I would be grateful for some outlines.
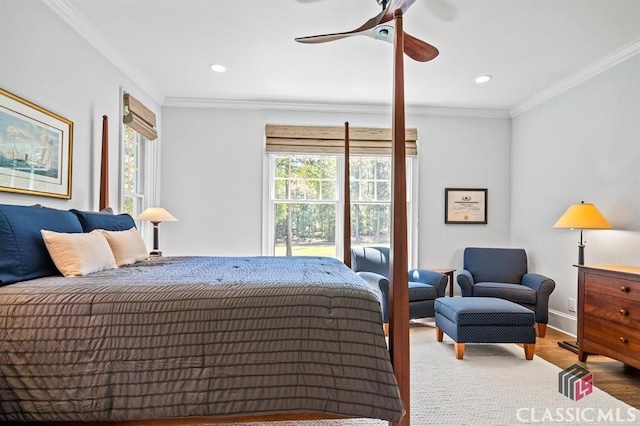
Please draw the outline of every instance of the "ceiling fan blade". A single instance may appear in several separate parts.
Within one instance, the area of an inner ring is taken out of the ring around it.
[[[414,37],[404,32],[404,52],[406,55],[419,62],[426,62],[431,60],[438,56],[439,52],[437,48],[430,44]]]
[[[402,9],[403,13],[416,1],[414,0],[391,0],[385,9],[377,15],[366,22],[355,30],[341,33],[326,34],[322,35],[302,37],[295,38],[296,41],[303,43],[320,43],[333,41],[359,34],[373,29],[382,24],[392,20],[395,10]]]
[[[319,35],[302,37],[295,38],[295,41],[302,43],[312,44],[328,42],[337,40],[360,34],[360,31],[355,30],[349,32],[330,34]]]

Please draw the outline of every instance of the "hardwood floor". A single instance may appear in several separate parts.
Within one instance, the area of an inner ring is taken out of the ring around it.
[[[538,337],[536,342],[535,355],[563,369],[575,364],[581,365],[593,374],[593,383],[599,389],[636,408],[640,409],[640,370],[634,368],[612,359],[603,356],[589,355],[587,362],[578,362],[578,355],[557,345],[557,341],[576,341],[572,337],[548,326],[545,338]]]

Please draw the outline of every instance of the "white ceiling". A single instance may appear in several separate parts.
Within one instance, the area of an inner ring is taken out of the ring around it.
[[[44,0],[160,102],[170,102],[174,98],[245,101],[366,104],[390,104],[392,94],[392,44],[362,36],[316,45],[301,44],[294,41],[295,37],[346,31],[357,28],[381,10],[374,0]],[[437,46],[440,56],[428,63],[417,63],[405,56],[406,103],[411,106],[439,108],[467,108],[516,110],[550,93],[564,88],[640,51],[640,0],[417,0],[404,16],[404,31]],[[224,64],[229,71],[222,74],[212,72],[208,66],[215,61]],[[474,84],[474,78],[482,74],[493,74],[493,80],[485,85]]]

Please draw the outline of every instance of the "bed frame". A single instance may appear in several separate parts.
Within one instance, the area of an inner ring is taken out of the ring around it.
[[[408,261],[407,235],[406,178],[404,75],[404,36],[401,10],[396,10],[394,15],[395,27],[394,54],[394,86],[392,140],[392,214],[390,266],[389,335],[389,348],[392,362],[405,410],[405,414],[400,422],[389,424],[401,426],[410,426],[410,377],[409,332]],[[262,416],[210,417],[113,422],[105,423],[81,423],[85,426],[105,424],[114,424],[132,426],[216,423],[228,423],[271,422],[301,420],[344,419],[349,418],[319,413],[294,413]],[[349,126],[348,121],[345,125],[345,149],[344,190],[345,194],[344,213],[344,264],[351,266],[350,243],[351,236],[350,225],[349,145]],[[109,207],[108,117],[103,115],[99,210]]]

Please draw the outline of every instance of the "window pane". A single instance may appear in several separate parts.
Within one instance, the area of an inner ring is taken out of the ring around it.
[[[335,237],[336,203],[275,203],[275,247],[274,254],[282,256],[309,255],[336,256]]]
[[[372,159],[364,158],[361,161],[360,174],[361,172],[360,179],[374,179],[376,175],[375,170],[376,161]]]
[[[379,245],[388,246],[390,239],[390,213],[391,209],[390,204],[353,204],[351,209],[352,245],[356,246],[363,245]]]
[[[319,200],[321,199],[320,194],[320,181],[318,180],[309,180],[311,181],[307,181],[307,190],[306,199],[311,200]]]
[[[290,157],[283,157],[279,156],[277,157],[276,158],[276,177],[281,178],[285,178],[289,176],[289,171]]]
[[[377,182],[376,200],[381,201],[390,201],[390,183],[388,182]]]
[[[360,200],[363,201],[371,201],[375,200],[375,183],[371,181],[362,181],[361,184],[361,189]]]
[[[275,184],[275,198],[279,200],[283,200],[287,199],[288,193],[287,195],[287,190],[288,180],[276,179]]]
[[[376,164],[376,178],[379,180],[390,180],[391,176],[391,159],[379,159]]]
[[[322,190],[321,199],[324,200],[336,200],[336,185],[334,181],[322,181],[321,184],[321,192]]]
[[[301,179],[292,179],[289,181],[290,187],[290,198],[293,200],[305,200],[305,181]]]
[[[127,213],[133,217],[135,217],[134,206],[134,201],[133,197],[127,196],[125,196],[124,201],[124,213]]]

